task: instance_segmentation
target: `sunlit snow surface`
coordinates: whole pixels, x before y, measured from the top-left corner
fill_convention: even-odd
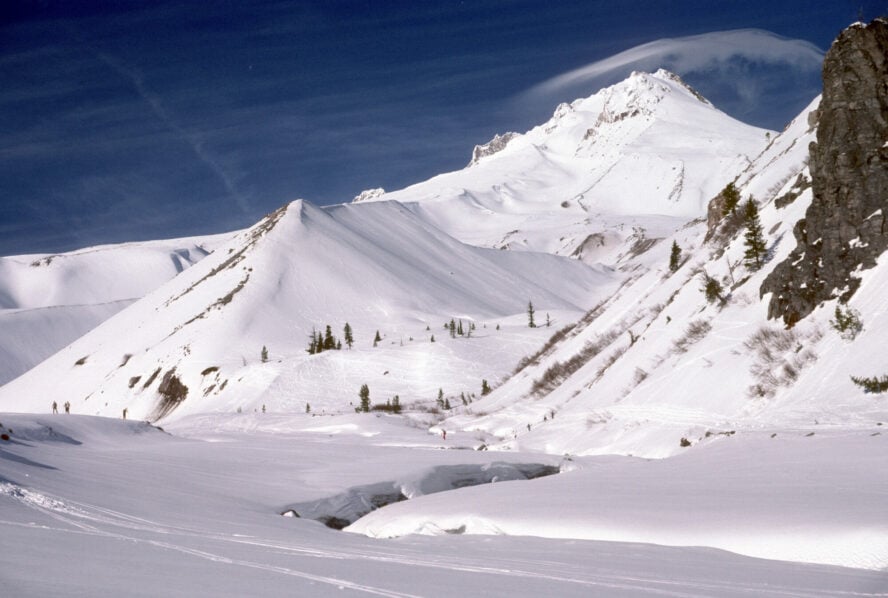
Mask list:
[[[652,461],[615,457],[574,458],[565,474],[528,481],[502,482],[421,497],[376,511],[367,521],[425,521],[427,530],[465,524],[467,533],[380,539],[331,530],[314,521],[279,516],[285,504],[323,498],[382,478],[410,480],[439,465],[532,460],[560,463],[558,456],[451,450],[475,445],[471,435],[448,435],[447,441],[387,417],[364,415],[329,417],[269,413],[189,417],[165,433],[141,423],[73,415],[4,415],[0,421],[14,440],[0,444],[0,575],[5,595],[199,595],[203,596],[364,594],[390,596],[490,595],[497,596],[622,596],[875,595],[886,590],[886,520],[882,501],[888,489],[886,437],[860,433],[806,436],[793,431],[726,438],[676,459]],[[864,567],[870,570],[749,558],[722,549],[775,558],[794,558]],[[807,464],[810,454],[826,457],[820,469]]]

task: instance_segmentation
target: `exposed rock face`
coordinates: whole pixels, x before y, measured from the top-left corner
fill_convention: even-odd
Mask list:
[[[518,134],[513,132],[507,132],[502,135],[496,134],[492,140],[485,144],[475,146],[473,152],[472,158],[468,166],[476,164],[482,158],[496,153],[505,148],[509,141],[518,136]]]
[[[888,228],[885,218],[888,213],[888,20],[878,19],[867,25],[855,24],[841,33],[825,57],[823,68],[824,92],[818,115],[817,142],[810,145],[810,168],[812,175],[813,200],[805,215],[794,227],[797,246],[786,260],[775,268],[762,285],[760,294],[773,293],[769,307],[769,318],[781,317],[789,327],[806,316],[820,303],[836,296],[846,302],[861,284],[855,270],[872,268],[888,246]]]
[[[375,199],[385,194],[385,190],[382,188],[371,188],[363,191],[359,194],[353,198],[352,203],[356,203],[368,200]]]

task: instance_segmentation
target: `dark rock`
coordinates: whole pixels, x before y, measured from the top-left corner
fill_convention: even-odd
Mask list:
[[[761,294],[771,293],[768,318],[781,318],[789,327],[812,312],[818,304],[836,297],[846,302],[861,284],[854,271],[875,267],[877,258],[888,248],[888,232],[884,217],[888,210],[888,127],[888,20],[877,19],[868,25],[856,24],[843,31],[827,53],[823,67],[824,92],[816,118],[818,124],[817,141],[810,144],[810,169],[812,176],[813,200],[805,215],[793,228],[798,247],[769,274],[760,290]]]

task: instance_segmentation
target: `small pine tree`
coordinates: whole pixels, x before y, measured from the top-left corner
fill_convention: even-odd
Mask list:
[[[445,404],[444,401],[444,395],[443,390],[439,388],[436,404],[438,407],[443,409]]]
[[[449,330],[451,338],[455,338],[456,334],[456,327],[455,322],[452,318],[449,324]]]
[[[729,182],[721,193],[725,200],[722,213],[723,217],[734,214],[740,201],[740,194],[733,182]]]
[[[488,383],[486,379],[482,379],[481,391],[481,395],[484,396],[490,393],[492,389],[491,388]]]
[[[671,249],[669,264],[669,270],[673,273],[677,271],[680,266],[681,256],[681,249],[675,240]]]
[[[353,331],[349,323],[347,321],[344,326],[343,333],[345,342],[349,349],[349,351],[352,347],[354,342]]]
[[[448,397],[448,399],[445,399],[444,404],[444,409],[447,410],[451,410],[451,405]]]
[[[547,311],[546,316],[546,327],[550,327],[551,326],[551,322],[549,313]]]
[[[706,299],[709,303],[713,303],[717,301],[724,302],[722,285],[718,280],[708,275],[705,272],[702,274],[703,278],[703,291]]]
[[[324,350],[334,350],[336,347],[336,342],[332,334],[331,325],[326,325],[323,341],[323,346]]]
[[[528,328],[535,328],[536,326],[534,318],[535,310],[533,306],[532,301],[529,301],[527,309],[528,321]]]
[[[500,324],[498,323],[495,328],[495,330],[499,331],[500,329]]]
[[[763,229],[759,217],[757,204],[751,196],[744,205],[744,224],[746,228],[746,232],[744,236],[744,244],[746,248],[744,255],[744,260],[745,264],[749,269],[758,270],[763,265],[766,252],[766,243],[764,238]]]
[[[435,343],[433,342],[437,342],[435,340],[435,336],[432,334],[430,338],[430,342]]]
[[[359,391],[359,395],[360,403],[359,410],[366,413],[370,411],[370,397],[369,388],[367,384],[362,384]]]
[[[831,327],[837,331],[842,339],[850,341],[855,339],[858,334],[863,330],[863,325],[860,314],[857,310],[846,306],[844,310],[838,304],[835,309],[835,319],[830,321]]]
[[[458,324],[457,330],[457,334],[460,336],[464,335],[463,323],[461,319]]]
[[[308,403],[306,403],[305,408],[305,413],[308,414],[311,412],[310,404]]]
[[[263,363],[268,361],[268,351],[266,346],[263,346],[261,352],[261,360]]]
[[[373,343],[373,347],[377,347],[378,341],[379,343],[382,339],[378,330],[377,329],[374,339]]]

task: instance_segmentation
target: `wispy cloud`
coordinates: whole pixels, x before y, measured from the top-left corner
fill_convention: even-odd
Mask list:
[[[180,138],[190,146],[196,156],[222,183],[230,196],[244,213],[250,213],[251,207],[245,196],[238,189],[234,180],[217,160],[207,152],[201,139],[178,124],[170,115],[164,107],[159,97],[151,91],[145,84],[142,75],[136,70],[128,67],[115,57],[103,52],[96,52],[97,57],[119,75],[130,81],[136,92],[148,105],[157,118]]]
[[[653,71],[663,67],[684,77],[696,74],[712,83],[712,87],[730,88],[741,103],[749,107],[762,100],[768,81],[767,69],[777,69],[807,75],[820,73],[824,51],[807,41],[785,38],[764,30],[752,29],[713,32],[685,37],[660,39],[634,47],[609,57],[569,71],[537,84],[522,95],[521,100],[537,104],[564,101],[588,94],[625,77],[633,70]]]

